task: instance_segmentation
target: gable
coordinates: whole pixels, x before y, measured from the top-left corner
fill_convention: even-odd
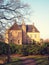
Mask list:
[[[26,31],[29,32],[39,32],[37,28],[33,25],[26,25]],[[34,29],[34,30],[33,31],[33,29]]]
[[[21,30],[21,29],[18,25],[17,23],[14,23],[10,28],[9,30]]]
[[[26,32],[39,32],[39,30],[33,25],[26,25]],[[22,25],[19,25],[15,22],[10,28],[9,30],[22,30]]]

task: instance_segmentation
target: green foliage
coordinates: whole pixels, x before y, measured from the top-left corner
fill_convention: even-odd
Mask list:
[[[0,42],[0,54],[6,54],[11,53],[12,54],[16,54],[29,55],[34,55],[45,54],[49,54],[49,43],[45,43],[41,46],[34,44],[22,45],[17,45],[13,43],[9,43],[9,45],[3,42]]]
[[[0,42],[0,54],[7,54],[7,49],[8,45],[6,43],[2,42]]]
[[[23,45],[22,47],[22,51],[23,55],[28,55],[28,45]]]
[[[22,45],[16,45],[16,53],[18,54],[22,54]]]
[[[22,52],[22,45],[18,45],[11,43],[10,46],[11,54],[17,53],[15,54],[21,54]]]
[[[49,43],[45,43],[41,46],[41,49],[40,52],[41,50],[40,54],[49,54]]]
[[[15,47],[16,45],[12,43],[8,44],[10,45],[10,48],[11,54],[15,53],[16,49]]]
[[[39,54],[40,54],[40,46],[36,45],[32,45],[32,50],[33,54],[36,54],[34,55]]]

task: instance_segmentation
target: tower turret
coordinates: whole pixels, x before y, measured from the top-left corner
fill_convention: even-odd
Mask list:
[[[22,34],[23,44],[26,44],[26,26],[24,21],[23,19],[22,26]]]
[[[27,33],[26,32],[26,26],[24,20],[23,20],[22,24],[22,28],[23,32]]]

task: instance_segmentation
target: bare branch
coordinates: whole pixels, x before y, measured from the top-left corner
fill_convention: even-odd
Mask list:
[[[26,16],[29,10],[27,10],[29,6],[30,5],[24,4],[22,4],[20,0],[7,0],[7,2],[5,3],[6,0],[0,0],[0,22],[1,26],[0,30],[4,30],[3,29],[3,27],[5,31],[7,25],[8,26],[8,24],[5,24],[5,27],[3,24],[4,21],[2,22],[3,19],[6,20],[7,23],[9,23],[7,21],[10,21],[16,18],[19,19],[20,19],[24,18],[25,14]],[[1,32],[2,32],[3,31],[1,31]]]

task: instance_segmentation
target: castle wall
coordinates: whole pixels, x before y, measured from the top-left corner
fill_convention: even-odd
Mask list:
[[[4,42],[9,43],[14,43],[20,45],[22,44],[22,30],[10,30],[8,34],[6,34],[6,41]]]
[[[28,43],[29,43],[34,40],[37,42],[40,42],[40,33],[36,32],[32,33],[34,32],[27,32],[28,40],[29,38]]]
[[[9,43],[8,38],[9,40],[8,34],[8,30],[6,30],[5,35],[5,43],[9,44],[7,43]]]

